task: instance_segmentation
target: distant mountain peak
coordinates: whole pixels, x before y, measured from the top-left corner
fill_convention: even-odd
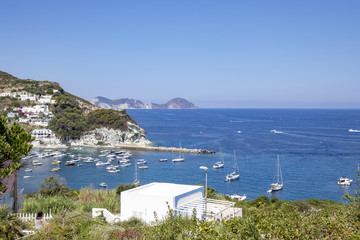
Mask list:
[[[89,99],[89,101],[95,105],[103,108],[122,109],[193,109],[197,108],[194,104],[190,102],[183,98],[178,97],[170,100],[166,103],[164,104],[160,104],[154,103],[146,104],[139,100],[127,98],[124,98],[112,100],[104,97],[99,96],[94,98]]]

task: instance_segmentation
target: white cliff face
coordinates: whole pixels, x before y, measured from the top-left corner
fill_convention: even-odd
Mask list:
[[[46,147],[51,148],[72,147],[79,146],[96,147],[100,146],[115,147],[121,144],[151,145],[150,141],[146,139],[146,133],[143,129],[136,125],[128,121],[128,130],[124,131],[106,128],[99,128],[95,129],[84,135],[78,140],[70,140],[67,145],[63,144],[59,139],[54,136],[50,137],[52,138],[46,137],[50,140],[46,140],[46,138],[38,139],[32,142],[35,148],[44,148]]]
[[[72,140],[68,143],[72,146],[96,146],[100,145],[109,146],[116,146],[123,143],[128,144],[148,145],[152,143],[148,140],[147,140],[145,135],[145,131],[138,126],[129,122],[128,123],[128,131],[122,132],[124,131],[105,128],[99,128],[94,130],[83,136],[78,140]]]
[[[32,141],[33,148],[67,148],[67,146],[58,138],[53,134],[49,136],[36,136],[34,141]]]

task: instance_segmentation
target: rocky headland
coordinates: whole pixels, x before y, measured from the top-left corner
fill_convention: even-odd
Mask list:
[[[142,101],[134,99],[124,98],[112,100],[104,97],[99,96],[94,98],[89,99],[89,102],[99,107],[106,109],[114,109],[118,110],[127,109],[196,109],[197,107],[192,103],[183,98],[175,98],[168,101],[167,103],[163,104],[152,103],[148,104],[142,102]]]

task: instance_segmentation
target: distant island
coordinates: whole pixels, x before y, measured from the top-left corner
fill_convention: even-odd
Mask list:
[[[99,96],[94,98],[89,99],[89,101],[93,104],[102,108],[109,109],[121,110],[124,109],[194,109],[198,108],[192,103],[183,98],[175,98],[171,100],[164,104],[159,104],[153,103],[147,104],[142,102],[142,101],[134,99],[124,98],[112,100],[104,97]]]

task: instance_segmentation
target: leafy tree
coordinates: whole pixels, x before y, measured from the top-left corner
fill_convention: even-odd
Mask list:
[[[9,126],[7,125],[6,118],[0,115],[0,193],[6,192],[6,186],[1,182],[6,178],[7,178],[16,170],[20,169],[20,162],[22,157],[27,155],[31,150],[32,147],[31,142],[33,140],[30,133],[28,133],[21,127],[17,124],[13,123]]]
[[[44,179],[44,180],[41,184],[41,186],[39,190],[39,193],[44,196],[66,195],[69,193],[69,187],[61,180],[56,177],[52,176],[49,177]]]

